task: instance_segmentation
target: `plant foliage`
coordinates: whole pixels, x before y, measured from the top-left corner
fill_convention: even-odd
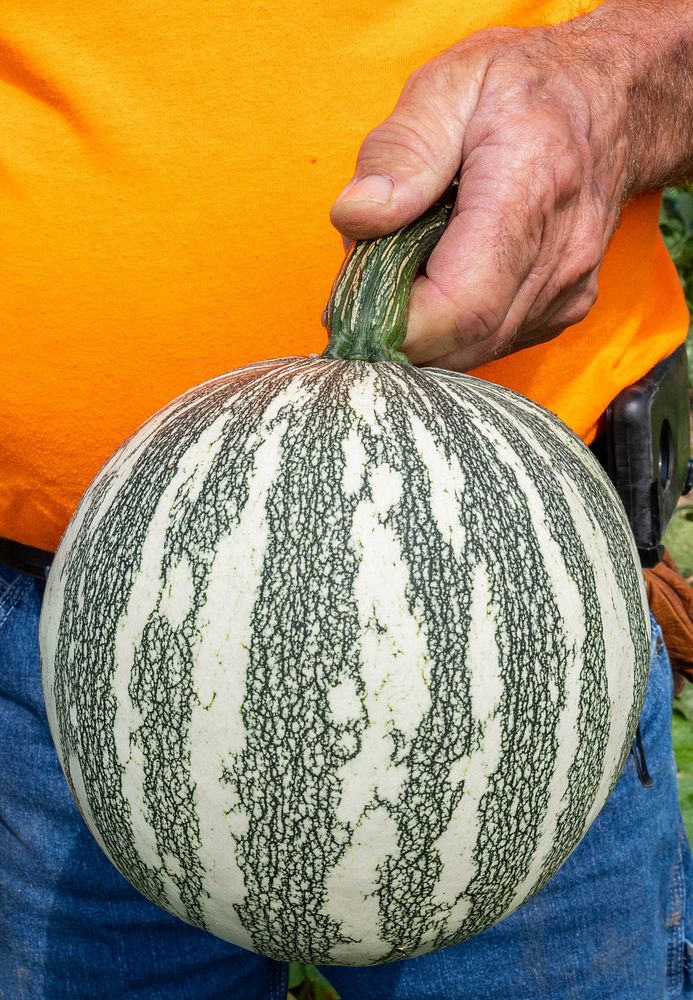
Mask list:
[[[681,187],[665,189],[660,218],[660,229],[678,272],[684,291],[689,312],[693,314],[693,184]],[[688,340],[689,380],[693,386],[693,324],[689,328]]]
[[[340,1000],[340,997],[328,981],[314,966],[296,963],[291,963],[290,967],[288,984],[291,996],[296,1000]]]

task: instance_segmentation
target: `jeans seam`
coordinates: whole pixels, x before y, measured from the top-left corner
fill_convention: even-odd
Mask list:
[[[677,843],[675,866],[672,882],[670,913],[670,919],[675,918],[669,930],[667,949],[666,986],[667,996],[679,996],[683,984],[684,934],[683,907],[684,902],[683,861],[680,836]]]
[[[0,628],[1,628],[19,603],[25,592],[28,584],[28,581],[19,576],[9,587],[0,600]]]
[[[277,963],[273,982],[270,1000],[286,1000],[286,996],[288,991],[288,975],[289,967],[288,963]]]

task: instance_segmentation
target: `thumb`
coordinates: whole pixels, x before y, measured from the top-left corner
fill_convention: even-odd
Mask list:
[[[332,222],[339,231],[352,239],[372,238],[392,232],[416,219],[446,190],[457,175],[460,167],[465,125],[476,103],[483,75],[466,66],[452,49],[427,64],[410,77],[391,115],[367,135],[359,152],[354,177],[335,201],[330,214]]]

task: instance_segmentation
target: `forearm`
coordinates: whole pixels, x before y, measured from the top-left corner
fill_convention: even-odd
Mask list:
[[[414,363],[465,370],[508,352],[542,343],[584,319],[598,296],[598,272],[624,203],[634,195],[693,177],[693,0],[607,0],[593,12],[562,24],[532,29],[494,28],[479,32],[447,49],[410,77],[392,114],[363,140],[354,182],[332,208],[332,218],[343,233],[359,240],[402,228],[439,197],[455,176],[459,177],[457,200],[451,221],[411,292],[405,352]]]
[[[616,154],[622,161],[624,200],[633,195],[693,178],[693,0],[607,0],[593,12],[567,23],[564,27],[576,49],[586,51],[588,61],[602,79],[609,98],[608,113],[612,124],[614,148],[621,147]]]

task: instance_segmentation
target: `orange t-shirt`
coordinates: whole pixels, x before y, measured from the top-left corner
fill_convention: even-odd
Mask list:
[[[426,0],[376,4],[363,0],[310,0],[295,8],[271,0],[229,5],[228,0],[92,3],[80,0],[5,0],[0,21],[0,258],[2,262],[3,346],[0,374],[0,535],[47,549],[54,548],[86,485],[112,450],[150,414],[190,385],[257,359],[320,351],[325,343],[320,316],[342,256],[341,240],[328,221],[329,205],[352,173],[356,154],[365,133],[390,112],[409,73],[464,35],[487,25],[553,23],[578,12],[572,0],[489,0],[484,4],[433,4]],[[551,343],[483,367],[479,374],[518,389],[552,409],[587,439],[612,396],[676,347],[685,337],[687,318],[676,276],[657,231],[659,198],[650,195],[627,207],[601,274],[601,295],[589,318]]]

